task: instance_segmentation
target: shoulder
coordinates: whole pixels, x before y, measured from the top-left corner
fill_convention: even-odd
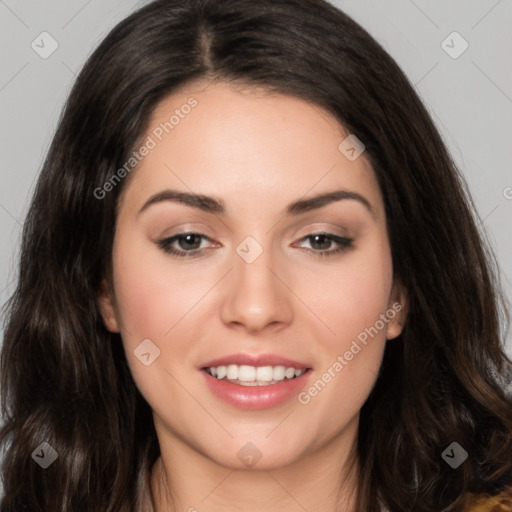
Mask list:
[[[463,512],[512,512],[512,487],[508,487],[499,494],[494,496],[484,495],[471,495],[467,505]]]

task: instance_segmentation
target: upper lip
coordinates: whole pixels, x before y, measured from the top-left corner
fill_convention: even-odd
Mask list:
[[[281,365],[287,367],[292,367],[296,369],[307,369],[311,367],[309,365],[275,354],[255,354],[239,353],[226,356],[205,362],[201,366],[202,369],[211,367],[226,366],[232,364],[238,365],[259,366],[277,366]]]

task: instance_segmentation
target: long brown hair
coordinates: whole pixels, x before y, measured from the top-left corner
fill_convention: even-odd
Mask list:
[[[105,330],[96,298],[103,277],[110,279],[117,200],[126,180],[98,199],[97,192],[126,162],[158,102],[181,87],[203,78],[260,87],[306,100],[331,112],[346,129],[362,140],[384,196],[395,277],[408,292],[408,318],[400,337],[387,345],[380,375],[361,412],[357,452],[361,470],[359,477],[359,512],[378,512],[383,505],[392,512],[459,511],[469,492],[495,494],[512,483],[512,398],[505,388],[511,381],[512,364],[504,350],[506,308],[497,277],[497,265],[480,230],[478,218],[465,185],[427,111],[397,64],[363,28],[324,0],[157,0],[142,8],[117,25],[88,59],[70,94],[40,175],[23,230],[17,287],[5,307],[5,332],[1,360],[3,426],[0,435],[3,451],[1,512],[134,511],[146,504],[149,473],[159,451],[150,409],[133,383],[119,336]],[[56,462],[43,471],[30,455],[44,441],[59,454]],[[454,441],[468,452],[468,459],[455,470],[440,455]]]

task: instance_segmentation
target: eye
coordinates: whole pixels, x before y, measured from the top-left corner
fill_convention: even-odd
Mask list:
[[[155,243],[165,252],[174,256],[191,258],[200,256],[204,253],[205,247],[201,247],[202,240],[212,241],[208,236],[201,233],[191,232],[179,233],[171,237],[160,240]],[[353,240],[349,238],[323,232],[308,235],[299,241],[310,241],[310,248],[306,250],[316,256],[322,257],[333,256],[342,252],[351,247]],[[334,244],[337,244],[338,248],[329,250]]]
[[[311,248],[306,252],[312,252],[315,256],[324,257],[333,256],[342,252],[351,247],[352,247],[353,240],[349,238],[336,235],[329,233],[322,232],[320,233],[310,234],[300,240],[303,241],[309,241]],[[331,250],[327,250],[334,244],[338,244],[338,248]]]
[[[157,243],[159,247],[167,253],[180,257],[191,257],[198,256],[202,253],[204,248],[200,248],[202,239],[205,239],[211,241],[211,239],[202,233],[189,232],[185,233],[179,233],[171,237],[160,240]],[[178,248],[175,246],[177,242]]]

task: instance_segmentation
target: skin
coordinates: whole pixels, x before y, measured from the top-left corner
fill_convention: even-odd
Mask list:
[[[153,468],[152,485],[158,511],[255,511],[354,510],[355,466],[350,469],[349,459],[356,442],[360,410],[374,385],[386,343],[401,333],[406,307],[382,328],[307,405],[300,404],[296,397],[279,406],[263,410],[238,410],[212,395],[198,369],[202,362],[238,352],[274,353],[306,363],[314,369],[308,383],[315,383],[350,347],[354,339],[397,302],[405,306],[405,297],[394,279],[382,196],[375,175],[364,155],[351,162],[337,148],[348,134],[328,112],[297,98],[223,83],[202,83],[173,94],[160,103],[151,117],[146,137],[192,96],[199,103],[141,162],[126,182],[120,199],[113,252],[113,297],[105,286],[100,301],[106,328],[121,334],[134,381],[152,409],[162,455]],[[226,214],[216,215],[170,201],[159,202],[138,213],[150,196],[167,188],[213,196],[225,202]],[[341,200],[297,216],[283,216],[284,208],[293,201],[340,188],[356,192],[368,199],[374,213],[356,200]],[[184,231],[204,233],[209,238],[196,241],[205,252],[197,258],[179,258],[166,253],[156,242]],[[312,240],[306,236],[323,231],[353,239],[352,246],[329,258],[317,254],[338,249],[338,243]],[[150,366],[143,365],[133,352],[143,339],[151,339],[162,353]],[[247,263],[235,250],[248,235],[256,239],[264,251],[253,263]],[[246,467],[236,454],[248,441],[257,447],[262,457],[253,467]],[[165,491],[172,488],[177,508],[171,508]],[[185,253],[187,246],[184,240],[172,246]]]

